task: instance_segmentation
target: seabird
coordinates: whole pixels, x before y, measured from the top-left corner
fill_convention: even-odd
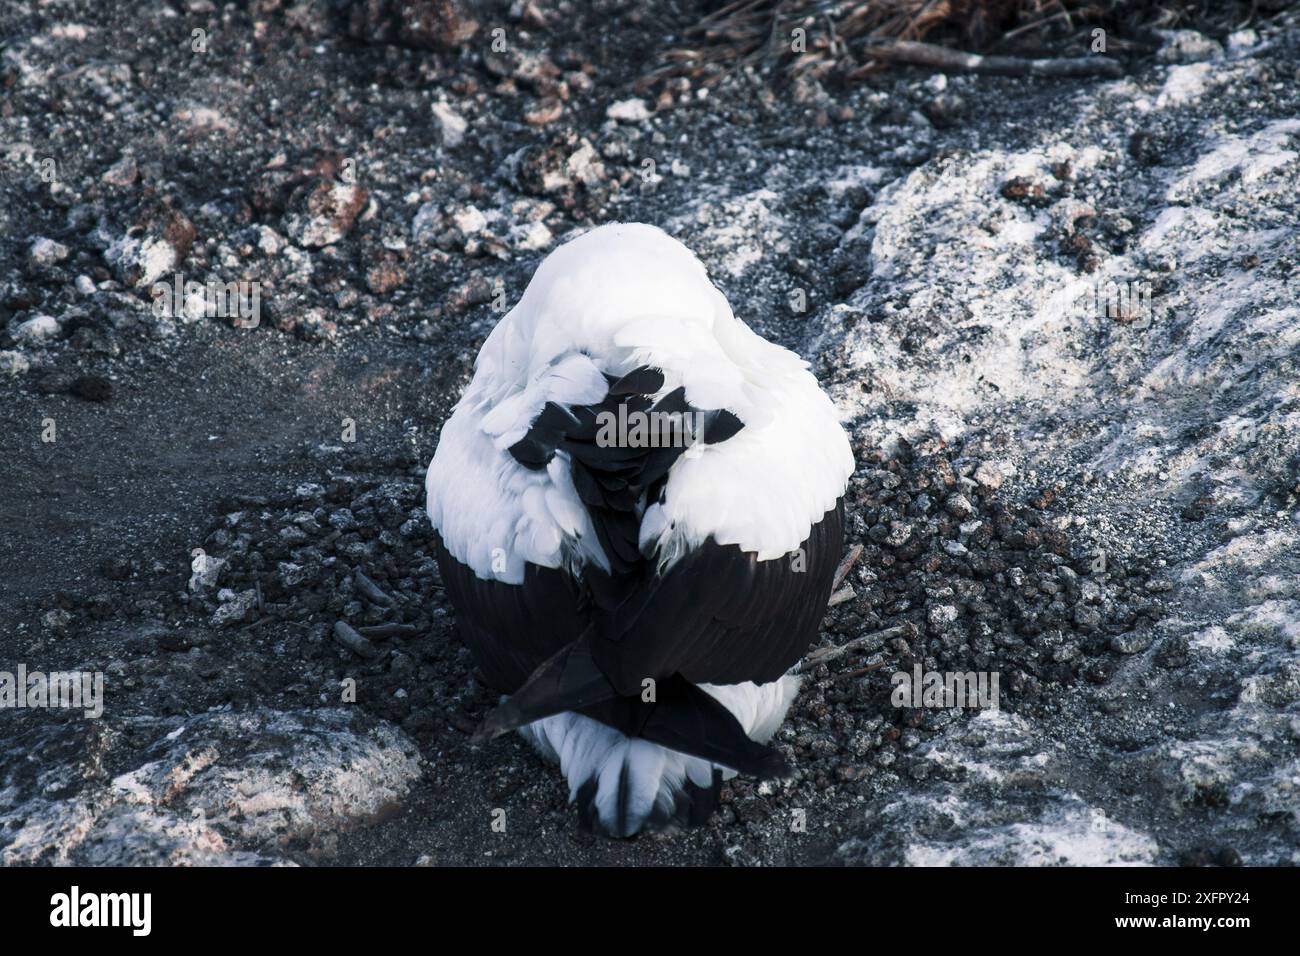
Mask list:
[[[705,821],[715,807],[722,778],[741,773],[767,778],[787,775],[786,761],[768,745],[799,688],[793,668],[817,634],[842,548],[843,496],[855,463],[835,409],[801,358],[755,333],[737,317],[691,251],[655,226],[610,223],[558,247],[541,263],[520,300],[490,333],[478,355],[472,380],[444,427],[426,478],[427,505],[441,577],[462,634],[488,683],[507,697],[478,727],[480,742],[516,728],[544,757],[559,764],[583,827],[616,837]]]

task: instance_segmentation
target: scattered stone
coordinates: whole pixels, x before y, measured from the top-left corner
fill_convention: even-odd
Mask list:
[[[1163,41],[1163,45],[1156,53],[1156,60],[1166,63],[1185,64],[1223,58],[1223,47],[1218,42],[1194,30],[1160,30],[1156,31]]]
[[[443,217],[438,204],[433,202],[429,202],[421,205],[412,221],[411,231],[413,241],[422,244],[433,242],[442,229]]]
[[[369,197],[367,192],[361,185],[318,180],[299,187],[289,201],[290,211],[286,213],[283,222],[284,232],[301,246],[312,248],[328,246],[338,242],[352,229],[359,215],[365,208]]]
[[[550,229],[543,223],[539,221],[534,221],[512,227],[509,234],[509,238],[514,248],[526,251],[544,251],[552,245],[554,237]]]
[[[485,230],[488,224],[486,216],[476,206],[471,205],[455,210],[451,214],[451,219],[458,230],[467,236],[476,234]]]
[[[12,337],[17,344],[24,345],[40,345],[54,340],[60,337],[62,330],[61,326],[57,319],[48,315],[39,315],[21,322],[11,333]]]
[[[935,127],[944,128],[956,125],[966,111],[966,101],[960,96],[953,93],[944,92],[937,95],[927,102],[922,108],[924,115]]]
[[[1152,637],[1149,633],[1133,631],[1123,633],[1112,636],[1110,640],[1110,647],[1119,653],[1127,655],[1137,654],[1151,646],[1152,642]]]
[[[288,591],[295,590],[315,580],[317,576],[315,568],[292,562],[282,562],[277,564],[277,573],[281,586]]]
[[[259,707],[242,713],[212,712],[186,717],[112,719],[103,733],[95,720],[43,726],[28,735],[35,752],[67,759],[70,773],[54,788],[43,769],[24,766],[25,753],[8,748],[0,757],[0,778],[6,782],[6,801],[0,809],[0,863],[7,866],[46,864],[97,866],[260,865],[289,862],[284,849],[292,846],[318,860],[336,853],[338,833],[365,827],[396,812],[422,775],[422,764],[416,745],[398,728],[348,708],[278,712]]]
[[[606,116],[610,119],[623,123],[634,124],[645,122],[651,117],[652,111],[644,100],[637,98],[632,98],[611,103],[606,110]]]
[[[1254,29],[1243,29],[1231,33],[1227,39],[1228,52],[1235,57],[1244,56],[1260,44],[1259,34]]]
[[[979,464],[974,473],[974,477],[977,483],[988,492],[995,492],[1002,486],[1006,477],[1003,464],[996,462],[986,461]]]
[[[927,620],[932,630],[939,631],[946,629],[955,623],[958,618],[958,610],[954,605],[941,604],[932,606],[927,610]]]
[[[282,252],[285,246],[285,240],[277,231],[268,226],[263,225],[258,227],[257,234],[257,247],[265,256],[272,257],[278,255]]]
[[[129,287],[142,288],[152,285],[164,276],[178,271],[188,256],[196,238],[196,227],[182,212],[165,203],[149,203],[139,217],[136,224],[110,244],[104,254],[105,261],[114,269],[120,281]]]
[[[574,190],[581,186],[591,191],[603,184],[607,177],[607,172],[595,148],[587,139],[575,139],[551,146],[532,146],[523,148],[508,159],[506,165],[511,177],[523,191],[535,196],[551,195],[560,197],[570,203],[575,203]]]
[[[558,97],[549,97],[542,100],[534,107],[525,112],[524,117],[526,123],[531,126],[538,127],[546,126],[558,121],[563,114],[564,104]]]
[[[41,620],[43,627],[51,631],[63,631],[70,625],[73,619],[72,614],[66,610],[61,608],[55,608],[42,615]]]
[[[219,627],[229,627],[244,623],[251,615],[257,604],[257,595],[254,589],[235,592],[229,589],[222,589],[218,594],[218,599],[221,603],[212,617],[212,625]]]
[[[321,484],[317,482],[305,482],[296,486],[294,490],[294,496],[297,500],[306,502],[322,500],[326,493],[325,487]]]
[[[227,561],[201,551],[194,555],[191,564],[191,574],[187,586],[190,592],[199,593],[210,590],[218,585],[221,575],[227,567]]]
[[[493,285],[486,277],[480,274],[475,274],[450,293],[447,299],[447,308],[454,312],[460,312],[472,307],[492,301],[494,297]]]
[[[1050,200],[1042,184],[1025,177],[1015,177],[1004,184],[1000,191],[1003,198],[1030,206],[1045,206],[1049,204]]]
[[[1076,625],[1085,631],[1095,630],[1101,623],[1101,613],[1097,608],[1083,604],[1075,605],[1073,613],[1073,619]]]
[[[362,636],[346,622],[340,620],[335,622],[333,629],[333,634],[337,642],[342,646],[361,657],[368,659],[373,659],[379,656],[380,652],[369,640]]]
[[[134,155],[127,152],[101,176],[101,181],[107,185],[121,187],[128,187],[134,184],[138,177],[138,167]]]
[[[959,493],[950,495],[945,501],[944,508],[949,514],[961,521],[965,521],[975,514],[975,510],[969,499],[964,495]]]
[[[444,146],[452,150],[463,142],[468,126],[468,122],[443,100],[434,104],[432,108],[433,115],[441,131]]]
[[[28,249],[28,266],[37,271],[52,268],[66,260],[70,252],[67,246],[50,239],[41,237],[35,240]]]
[[[379,261],[367,270],[366,277],[367,288],[376,295],[387,295],[399,288],[406,282],[407,276],[405,271],[401,268],[395,255],[388,253],[381,257]]]
[[[368,600],[375,604],[385,607],[393,606],[394,600],[379,588],[377,584],[361,571],[357,571],[354,576],[354,582],[357,590]]]
[[[336,340],[338,336],[338,328],[336,323],[326,317],[326,313],[320,309],[308,309],[294,326],[295,335],[308,342],[331,342]]]
[[[26,373],[30,368],[30,362],[23,353],[13,350],[0,350],[0,375],[20,375]]]

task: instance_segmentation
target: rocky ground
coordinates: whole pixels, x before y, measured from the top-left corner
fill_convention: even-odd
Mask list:
[[[102,671],[107,695],[102,719],[38,709],[0,712],[0,860],[6,863],[1298,864],[1300,825],[1300,34],[1291,12],[1225,36],[1177,35],[1118,80],[1052,80],[896,71],[841,90],[739,72],[707,90],[682,79],[640,96],[631,84],[697,7],[667,4],[651,22],[639,3],[487,5],[458,19],[402,20],[382,1],[354,5],[349,17],[329,2],[24,3],[0,10],[0,515],[0,669]],[[851,428],[859,464],[850,489],[849,536],[857,558],[828,617],[798,702],[777,739],[796,772],[776,785],[733,780],[707,828],[618,843],[580,834],[560,778],[514,738],[473,748],[466,735],[493,700],[458,641],[430,553],[421,476],[482,339],[549,249],[592,222],[656,222],[695,249],[740,316],[809,359]],[[923,668],[999,673],[998,711],[892,707],[890,673]],[[153,307],[151,288],[175,277],[259,283],[260,322]],[[1142,284],[1136,306],[1096,313],[1091,292],[1109,282]]]

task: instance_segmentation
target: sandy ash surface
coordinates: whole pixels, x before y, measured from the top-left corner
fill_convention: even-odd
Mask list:
[[[469,31],[469,22],[436,23],[413,41],[384,19],[344,21],[328,3],[8,3],[0,14],[0,516],[1,668],[102,670],[107,686],[103,719],[27,710],[0,713],[0,858],[4,863],[761,864],[1296,864],[1300,822],[1300,87],[1295,19],[1223,37],[1182,37],[1117,81],[1035,80],[897,72],[842,91],[738,75],[708,91],[677,84],[660,103],[629,86],[666,38],[700,13],[683,3],[648,25],[633,3],[574,4],[544,23],[488,4],[456,52],[426,48]],[[471,748],[466,734],[494,700],[459,643],[431,555],[421,476],[481,341],[550,248],[589,225],[615,219],[657,223],[695,249],[737,312],[759,331],[806,356],[850,427],[859,466],[849,489],[848,543],[863,548],[817,647],[855,646],[808,668],[804,689],[776,741],[796,770],[788,782],[731,782],[709,827],[619,843],[579,834],[561,777],[514,738]],[[261,323],[155,315],[148,289],[179,271],[188,279],[259,282]],[[1000,674],[998,712],[892,707],[889,673],[915,667]],[[1105,282],[1142,283],[1151,308],[1112,317],[1078,305]],[[348,648],[334,638],[335,621],[388,631]]]

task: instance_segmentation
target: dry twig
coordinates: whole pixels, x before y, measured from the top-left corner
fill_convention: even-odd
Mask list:
[[[864,551],[862,544],[854,544],[837,568],[832,585],[832,592],[838,590],[843,581]]]
[[[878,640],[883,642],[897,638],[910,639],[915,637],[918,632],[916,626],[910,622],[904,623],[854,638],[842,645],[818,649],[811,652],[797,668],[797,672],[803,672],[817,664],[829,662],[866,644]]]
[[[637,82],[642,90],[671,77],[688,76],[707,84],[738,70],[783,64],[791,75],[822,75],[839,65],[852,80],[892,63],[907,62],[933,66],[931,60],[907,60],[906,48],[897,55],[874,56],[888,44],[918,43],[931,37],[975,49],[1004,44],[1011,39],[1034,37],[1040,47],[1052,36],[1078,39],[1081,31],[1100,23],[1111,24],[1117,5],[1113,0],[845,0],[733,0],[682,32],[685,45],[663,54],[661,65]],[[992,63],[957,68],[1040,76],[1112,76],[1119,64],[1090,56],[1085,67],[1068,60],[1009,58],[1010,64],[988,56]],[[802,48],[794,44],[795,30],[801,30]],[[955,53],[958,58],[976,55]]]
[[[864,52],[874,59],[927,67],[949,72],[970,72],[1003,75],[1061,77],[1093,76],[1118,78],[1123,75],[1123,68],[1117,61],[1098,56],[1071,58],[1035,59],[1007,56],[983,56],[923,42],[898,41],[886,46],[868,47]]]

